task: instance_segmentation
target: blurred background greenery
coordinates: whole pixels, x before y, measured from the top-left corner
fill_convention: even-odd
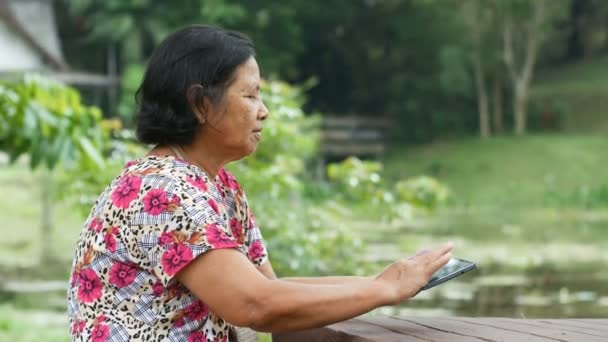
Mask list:
[[[67,341],[66,291],[69,268],[79,230],[95,198],[128,160],[144,154],[147,147],[136,144],[133,137],[134,94],[151,51],[167,33],[188,24],[207,23],[244,31],[254,39],[265,80],[263,96],[271,112],[260,147],[254,156],[229,166],[245,188],[270,249],[272,261],[279,275],[372,274],[393,260],[448,240],[456,242],[456,255],[479,263],[478,271],[422,294],[401,306],[375,310],[372,314],[537,317],[608,317],[608,273],[604,266],[608,260],[608,174],[603,170],[608,163],[608,3],[600,0],[404,0],[326,1],[152,0],[0,0],[0,101],[0,211],[4,226],[0,247],[0,339]],[[327,123],[336,118],[364,123],[339,132],[346,137],[330,150],[332,129]],[[370,142],[360,137],[379,122]],[[348,149],[363,144],[380,145],[381,149]]]

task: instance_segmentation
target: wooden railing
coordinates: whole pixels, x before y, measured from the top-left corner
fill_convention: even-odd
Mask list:
[[[321,328],[293,333],[273,334],[273,342],[313,342],[318,341],[343,342],[362,342],[377,341],[381,342],[396,341],[444,341],[448,342],[473,341],[515,341],[545,342],[550,341],[595,342],[608,341],[608,319],[532,319],[447,317],[437,318],[403,317],[361,317]]]

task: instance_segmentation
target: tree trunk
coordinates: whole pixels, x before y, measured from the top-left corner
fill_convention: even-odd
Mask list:
[[[527,113],[527,95],[528,91],[525,83],[519,81],[515,88],[514,101],[515,128],[515,135],[522,135],[526,133]]]
[[[491,136],[490,123],[489,106],[488,101],[488,97],[486,89],[484,73],[481,58],[479,51],[476,51],[474,59],[474,71],[477,89],[478,106],[480,134],[481,138],[487,138]]]
[[[473,64],[473,69],[477,92],[480,137],[484,139],[490,137],[491,133],[490,122],[489,104],[488,95],[486,88],[485,74],[484,69],[482,51],[482,29],[480,21],[480,16],[481,10],[477,1],[471,1],[464,4],[464,12],[466,20],[471,30],[474,51],[472,56]]]
[[[49,260],[51,256],[53,217],[52,216],[52,198],[53,186],[52,171],[45,169],[42,177],[41,188],[41,241],[40,249],[41,253],[40,256],[43,263]]]
[[[493,107],[493,116],[494,132],[498,134],[502,134],[504,130],[503,107],[504,105],[502,83],[499,76],[495,76],[493,84],[493,101],[492,99]]]
[[[545,0],[536,0],[533,4],[533,9],[532,17],[525,27],[527,27],[526,33],[525,56],[521,70],[516,66],[513,37],[513,32],[514,28],[510,17],[507,14],[503,30],[503,41],[504,45],[503,54],[504,61],[509,74],[514,91],[513,103],[515,120],[515,135],[523,135],[526,131],[528,92],[532,77],[542,34],[541,29],[541,25],[545,19]]]

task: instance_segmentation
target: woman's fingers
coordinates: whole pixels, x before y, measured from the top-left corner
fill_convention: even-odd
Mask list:
[[[444,254],[438,258],[432,261],[429,265],[432,271],[433,274],[437,271],[446,264],[447,264],[452,257],[452,252],[447,252],[449,253]]]
[[[424,254],[417,258],[418,259],[422,260],[424,262],[429,263],[441,257],[446,254],[451,252],[453,249],[453,243],[449,242],[438,248],[428,253]]]

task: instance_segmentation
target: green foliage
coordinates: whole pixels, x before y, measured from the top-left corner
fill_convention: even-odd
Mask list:
[[[400,199],[412,204],[417,207],[434,209],[440,204],[445,202],[447,200],[449,192],[446,186],[445,186],[432,177],[424,176],[420,176],[400,181],[395,186]]]
[[[86,217],[97,198],[107,185],[120,173],[126,162],[139,158],[146,153],[144,147],[135,142],[134,136],[132,132],[128,130],[122,130],[116,132],[114,137],[106,148],[105,163],[103,169],[70,169],[64,170],[56,175],[57,186],[63,190],[55,194],[58,199],[70,204],[82,217]]]
[[[100,152],[109,136],[102,126],[102,118],[100,110],[94,107],[89,107],[82,104],[78,92],[73,89],[40,77],[26,76],[21,82],[0,84],[0,150],[10,153],[11,162],[25,154],[30,155],[30,168],[35,168],[43,162],[47,168],[52,169],[59,163],[68,168],[82,167],[94,169],[103,167],[104,162]]]
[[[126,66],[121,78],[122,94],[119,105],[118,110],[119,115],[128,126],[133,122],[136,108],[135,103],[135,95],[138,88],[142,81],[145,70],[144,65],[140,63],[133,63]]]
[[[255,154],[228,167],[246,190],[251,204],[269,246],[271,259],[276,272],[281,276],[292,275],[349,274],[362,272],[364,268],[363,256],[364,246],[355,234],[344,226],[341,215],[349,211],[330,198],[326,198],[322,201],[308,196],[307,188],[313,183],[310,170],[310,165],[318,150],[319,124],[319,116],[305,116],[301,109],[304,99],[300,89],[278,81],[270,81],[263,84],[263,98],[270,112],[270,118],[265,122],[262,141]]]
[[[328,165],[327,169],[328,179],[334,183],[336,190],[340,196],[348,200],[362,202],[368,201],[373,202],[387,198],[392,198],[392,195],[386,193],[382,188],[380,173],[382,170],[382,163],[371,161],[362,161],[354,157],[350,157],[340,163],[335,163]]]
[[[63,4],[68,10],[71,18],[77,18],[79,28],[84,31],[88,38],[94,42],[118,42],[125,52],[126,62],[141,62],[147,57],[144,53],[146,46],[157,43],[169,33],[184,25],[198,23],[234,25],[236,21],[246,18],[246,14],[242,6],[225,0],[183,0],[178,3],[147,0],[109,0],[105,1],[85,0],[63,0]]]

